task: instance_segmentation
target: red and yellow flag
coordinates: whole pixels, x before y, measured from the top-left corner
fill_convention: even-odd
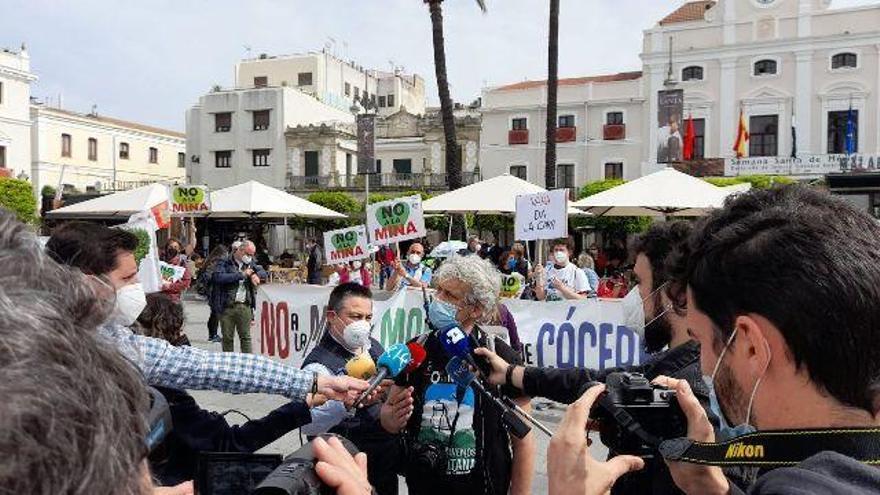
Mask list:
[[[748,142],[750,137],[747,122],[743,113],[742,109],[740,109],[740,113],[737,134],[733,149],[737,158],[742,158],[746,156],[748,151]]]

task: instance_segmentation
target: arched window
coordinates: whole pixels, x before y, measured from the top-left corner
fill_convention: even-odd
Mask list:
[[[834,55],[831,60],[831,65],[832,69],[847,68],[857,68],[857,54],[849,52],[844,53],[839,53]]]
[[[703,80],[703,68],[699,66],[687,66],[682,71],[682,81],[686,81]]]
[[[754,67],[754,75],[757,76],[768,75],[772,75],[777,74],[777,61],[769,59],[759,60],[760,61],[755,62]]]

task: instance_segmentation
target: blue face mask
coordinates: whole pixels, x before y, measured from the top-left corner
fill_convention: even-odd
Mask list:
[[[431,324],[438,330],[445,330],[459,325],[456,319],[457,311],[456,306],[448,302],[439,299],[435,297],[431,301],[428,307],[428,318]]]
[[[513,270],[516,266],[516,259],[509,259],[507,263],[507,265],[508,269]]]
[[[752,391],[748,407],[745,423],[738,425],[731,426],[726,418],[718,400],[714,387],[714,382],[721,364],[723,358],[731,344],[736,334],[736,330],[734,330],[727,342],[719,357],[711,376],[703,375],[703,380],[709,390],[710,410],[717,417],[719,422],[719,426],[717,430],[716,442],[720,442],[728,440],[732,438],[755,432],[756,428],[749,423],[754,397],[761,380],[759,378]]]

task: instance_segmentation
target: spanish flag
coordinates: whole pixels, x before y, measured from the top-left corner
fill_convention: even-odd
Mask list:
[[[742,158],[746,156],[748,149],[747,145],[750,137],[746,120],[741,108],[740,110],[740,114],[736,140],[735,141],[733,149],[737,158]]]

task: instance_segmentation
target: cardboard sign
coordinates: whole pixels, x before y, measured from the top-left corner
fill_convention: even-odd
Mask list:
[[[368,205],[367,224],[371,243],[375,245],[386,245],[391,243],[424,237],[426,232],[421,201],[421,196],[414,195],[376,203]]]
[[[567,210],[568,206],[568,193],[566,189],[555,190],[526,195],[517,196],[516,203],[515,232],[515,239],[522,240],[555,239],[568,236]]]
[[[169,264],[160,260],[159,265],[159,271],[162,283],[175,283],[179,281],[184,277],[185,271],[185,267]]]
[[[171,213],[174,215],[189,215],[199,213],[206,213],[210,211],[210,194],[207,186],[185,185],[171,186]]]
[[[325,264],[331,265],[369,257],[369,253],[365,226],[361,225],[353,227],[326,232],[324,234]]]

